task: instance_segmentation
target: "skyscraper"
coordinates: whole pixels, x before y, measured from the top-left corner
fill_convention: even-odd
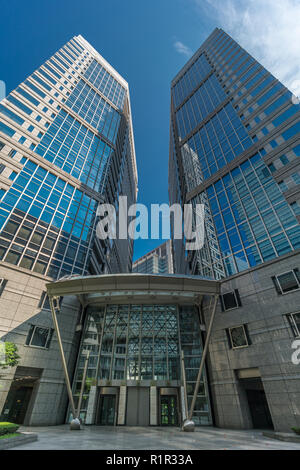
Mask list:
[[[217,246],[210,248],[210,256],[205,252],[195,255],[200,257],[196,265],[192,265],[192,270],[213,277],[229,276],[300,248],[299,163],[299,104],[294,104],[291,92],[222,30],[216,29],[174,79],[172,83],[172,122],[171,159],[183,177],[179,193],[185,202],[194,202],[203,197],[207,198],[207,214],[212,216],[216,233]],[[197,155],[200,176],[191,189],[188,179],[189,174],[184,167],[188,153]],[[171,198],[176,187],[171,184]]]
[[[76,36],[46,61],[0,103],[0,320],[1,340],[16,342],[22,359],[17,369],[12,372],[26,388],[22,393],[9,373],[2,382],[0,410],[6,418],[14,418],[17,413],[17,398],[27,403],[32,414],[21,418],[28,422],[44,422],[43,397],[51,388],[58,405],[62,397],[62,370],[56,363],[58,355],[56,340],[52,336],[52,324],[45,289],[45,282],[67,276],[131,271],[133,240],[101,240],[96,237],[97,209],[100,202],[112,203],[118,211],[118,195],[127,195],[129,204],[135,203],[137,191],[137,175],[128,84],[94,48],[82,36]],[[75,330],[77,320],[77,306],[73,305],[74,314],[60,318],[65,330],[67,358],[71,371],[77,342]],[[60,417],[53,415],[53,422]],[[26,413],[26,405],[21,413]]]
[[[172,244],[171,240],[168,240],[153,250],[147,253],[141,257],[133,263],[132,271],[133,273],[154,274],[169,274],[173,274],[172,248]]]
[[[296,97],[278,80],[225,32],[217,27],[199,49],[174,78],[171,85],[171,108],[169,182],[170,203],[191,203],[195,209],[196,203],[205,205],[205,236],[203,249],[187,252],[181,240],[174,240],[174,270],[178,273],[188,273],[221,280],[222,292],[215,322],[210,350],[210,371],[215,405],[216,421],[220,426],[243,427],[273,426],[277,429],[286,430],[300,423],[299,408],[299,399],[289,394],[296,382],[297,368],[291,361],[293,339],[300,336],[300,274],[300,106]],[[264,411],[261,423],[255,411],[255,407]]]

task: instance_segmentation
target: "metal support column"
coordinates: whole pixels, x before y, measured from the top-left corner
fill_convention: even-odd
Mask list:
[[[54,306],[53,299],[53,297],[49,296],[49,301],[53,320],[54,326],[58,341],[61,357],[65,378],[67,389],[69,399],[73,416],[73,420],[77,419],[77,416],[73,397],[68,372],[67,366],[64,353],[61,337]]]
[[[192,420],[192,418],[194,411],[196,401],[199,388],[200,384],[200,382],[203,371],[209,344],[213,324],[217,305],[218,297],[218,295],[215,295],[215,298],[208,329],[205,342],[204,348],[202,354],[200,365],[195,388],[190,410],[189,415],[189,420]]]
[[[187,393],[186,378],[184,360],[184,351],[181,351],[181,369],[183,385],[184,393],[184,394],[185,413],[186,413],[185,419],[187,419],[188,415],[188,406]]]

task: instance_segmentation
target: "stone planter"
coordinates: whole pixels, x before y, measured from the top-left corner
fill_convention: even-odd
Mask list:
[[[38,439],[38,435],[30,432],[23,432],[18,435],[13,437],[5,438],[0,439],[0,450],[4,450],[16,447],[25,444],[37,441]]]

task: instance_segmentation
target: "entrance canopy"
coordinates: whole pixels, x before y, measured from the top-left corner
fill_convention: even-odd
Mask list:
[[[220,294],[220,281],[208,280],[197,276],[175,275],[158,275],[133,273],[131,274],[109,274],[93,276],[79,276],[66,278],[47,284],[47,291],[50,298],[69,295],[73,295],[77,296],[81,304],[85,306],[92,304],[111,303],[130,303],[145,302],[149,303],[166,302],[170,303],[170,301],[185,303],[185,302],[199,304],[204,295],[213,296]]]
[[[172,371],[178,364],[180,347],[182,366],[181,379],[184,389],[184,403],[182,403],[182,414],[184,418],[191,420],[195,406],[217,304],[220,291],[220,282],[206,279],[197,276],[175,275],[133,274],[109,274],[94,276],[74,276],[66,278],[47,284],[47,289],[54,325],[58,340],[73,417],[78,418],[80,412],[85,380],[89,359],[89,351],[86,358],[77,410],[75,406],[56,314],[59,303],[57,298],[67,296],[76,296],[82,306],[82,311],[88,312],[96,310],[100,319],[104,315],[108,318],[103,327],[102,335],[105,339],[100,341],[102,349],[102,357],[99,349],[99,357],[102,363],[101,374],[105,379],[122,379],[118,376],[111,378],[112,368],[110,364],[108,376],[105,369],[106,359],[112,363],[111,358],[113,349],[107,346],[110,338],[115,338],[115,329],[123,330],[125,325],[126,334],[123,339],[117,338],[120,343],[120,351],[126,343],[135,353],[138,344],[137,358],[126,355],[119,351],[116,357],[119,362],[117,373],[122,372],[124,381],[125,361],[127,357],[127,374],[130,380],[140,378],[147,379],[159,376],[159,365],[161,361],[154,353],[156,343],[168,344],[167,352],[163,356],[162,362],[168,362],[168,379],[170,379],[170,366]],[[207,329],[206,338],[202,353],[194,359],[194,363],[199,363],[199,368],[189,411],[187,392],[187,383],[190,379],[185,377],[184,354],[184,341],[179,345],[179,330],[184,328],[183,324],[178,328],[181,316],[180,309],[187,309],[187,314],[190,306],[200,305],[204,296],[209,298],[209,324]],[[145,321],[144,329],[135,325],[141,320],[140,313],[130,311],[128,318],[128,307],[133,309],[138,307],[142,311]],[[164,312],[164,317],[175,322],[173,327],[168,331],[166,319],[160,319],[160,312]],[[142,349],[151,343],[151,356],[149,360],[150,353],[146,347],[147,357],[142,356]],[[195,354],[194,347],[187,349],[188,355]],[[167,411],[169,404],[173,409],[169,402],[162,403]],[[103,409],[106,410],[107,400],[103,399]],[[139,365],[138,372],[134,373],[136,364]],[[186,323],[186,313],[181,323]],[[122,310],[122,305],[127,308],[126,312]],[[163,329],[162,336],[157,332]],[[178,371],[173,378],[177,380]],[[191,329],[195,323],[190,322]],[[171,346],[174,342],[174,352]],[[145,365],[150,361],[150,367]],[[124,366],[121,371],[121,361]],[[143,305],[142,310],[138,304]],[[133,318],[133,323],[128,323]]]

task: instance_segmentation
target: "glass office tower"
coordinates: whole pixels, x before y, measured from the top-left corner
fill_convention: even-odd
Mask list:
[[[278,80],[225,32],[217,27],[172,81],[169,174],[169,192],[171,204],[179,203],[204,204],[205,208],[205,235],[203,249],[187,252],[181,240],[174,240],[174,273],[188,273],[221,280],[221,292],[210,340],[207,371],[211,388],[215,422],[219,427],[242,428],[271,428],[289,433],[292,427],[300,426],[298,366],[292,363],[293,341],[300,336],[299,320],[300,286],[300,101]]]
[[[206,208],[206,240],[204,248],[200,252],[186,254],[190,272],[218,279],[235,274],[300,248],[300,171],[299,167],[300,145],[300,107],[290,91],[221,29],[216,29],[173,80],[171,90],[171,133],[169,189],[171,202],[192,203],[204,203]],[[182,269],[183,246],[177,242],[175,246],[175,270]],[[199,176],[197,181],[190,178],[186,167],[188,162],[196,159]]]
[[[117,256],[118,247],[95,241],[96,210],[100,201],[116,204],[119,193],[128,194],[129,204],[135,202],[137,184],[128,87],[125,81],[81,36],[72,39],[3,100],[0,107],[1,157],[0,204],[0,260],[54,278],[72,274],[129,271],[131,267],[132,243],[123,247],[127,255]]]
[[[18,368],[9,370],[1,379],[0,412],[5,420],[35,424],[53,424],[64,421],[66,401],[61,366],[45,286],[46,282],[68,276],[123,272],[131,272],[133,241],[129,240],[100,240],[96,237],[97,207],[102,202],[114,204],[118,215],[118,195],[127,195],[129,204],[136,203],[137,187],[137,174],[128,84],[110,64],[81,36],[75,36],[47,60],[0,103],[0,340],[16,342],[21,358]],[[74,366],[80,336],[78,304],[74,299],[69,305],[69,314],[61,315],[59,320],[63,328],[63,341],[70,372]],[[53,393],[52,410],[47,408],[49,393]]]

